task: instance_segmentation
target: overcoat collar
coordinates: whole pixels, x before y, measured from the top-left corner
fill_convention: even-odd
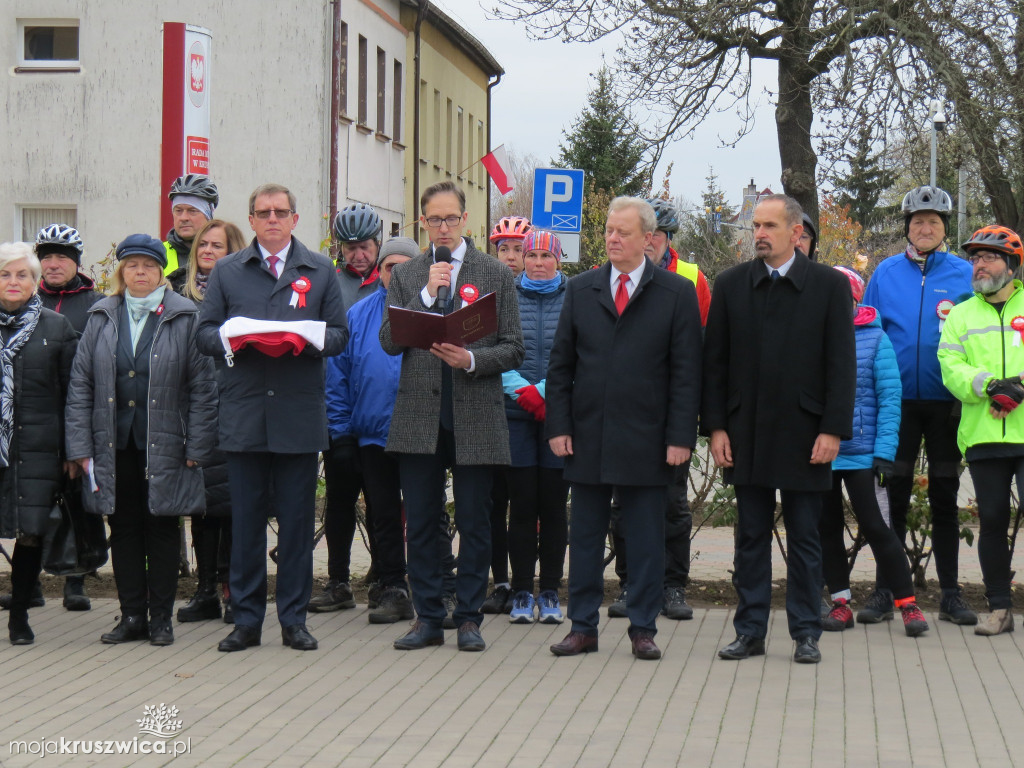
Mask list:
[[[598,303],[612,314],[618,318],[618,312],[615,305],[611,290],[611,263],[606,261],[598,270],[599,275],[592,288],[598,292]],[[653,278],[653,271],[656,267],[650,260],[645,257],[645,266],[638,283],[623,314],[637,301],[640,295]]]
[[[788,280],[798,291],[802,291],[805,284],[810,267],[810,260],[800,250],[796,248],[793,263],[785,275],[778,279],[783,280]],[[751,285],[756,288],[763,282],[770,280],[770,274],[762,260],[755,258],[750,263]]]

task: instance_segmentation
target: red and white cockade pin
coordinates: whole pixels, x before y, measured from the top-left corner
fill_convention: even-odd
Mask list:
[[[1014,346],[1019,346],[1024,339],[1024,316],[1015,316],[1010,323],[1010,327],[1014,330],[1018,332],[1019,336],[1014,339]]]
[[[300,308],[306,308],[306,301],[305,294],[311,289],[311,282],[307,277],[301,276],[294,281],[291,286],[293,290],[293,294],[290,302],[290,306]]]
[[[939,301],[936,307],[936,313],[938,318],[943,321],[946,320],[950,311],[954,306],[954,302],[949,299],[944,299]]]
[[[465,304],[471,304],[479,298],[479,291],[475,285],[467,283],[461,287],[459,292],[461,297]]]

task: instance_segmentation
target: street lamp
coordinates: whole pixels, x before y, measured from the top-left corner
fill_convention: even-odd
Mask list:
[[[937,142],[937,133],[945,130],[947,119],[943,109],[943,103],[941,99],[933,99],[930,104],[929,113],[929,117],[931,129],[930,183],[932,187],[936,186]]]

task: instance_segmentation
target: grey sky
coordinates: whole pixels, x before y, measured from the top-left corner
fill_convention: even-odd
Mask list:
[[[608,39],[588,44],[566,44],[556,40],[538,41],[529,39],[521,25],[489,19],[477,0],[432,0],[484,44],[507,72],[495,90],[492,111],[492,144],[504,144],[522,154],[533,154],[545,163],[555,155],[563,133],[586,104],[586,96],[594,81],[588,76],[600,69],[602,52],[610,65],[615,59],[615,42]],[[730,203],[737,206],[742,190],[752,177],[760,190],[767,186],[781,192],[780,167],[773,112],[762,88],[774,85],[774,67],[765,66],[755,73],[756,100],[759,104],[754,130],[734,147],[724,147],[721,138],[732,139],[740,123],[733,113],[716,114],[700,126],[693,137],[674,142],[666,151],[655,175],[655,191],[659,191],[667,163],[674,162],[670,194],[698,202],[711,164]],[[485,7],[492,7],[496,0],[484,0]],[[638,117],[643,117],[641,108],[634,109]]]

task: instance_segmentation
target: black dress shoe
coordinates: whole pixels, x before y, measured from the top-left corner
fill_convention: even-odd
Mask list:
[[[432,627],[418,620],[413,623],[409,632],[394,642],[394,648],[398,650],[415,650],[430,646],[438,646],[444,644],[444,633],[440,627]]]
[[[555,656],[573,656],[582,653],[586,653],[593,652],[598,650],[598,639],[597,635],[590,635],[580,632],[572,631],[560,642],[549,647],[551,651]]]
[[[318,642],[308,631],[304,624],[297,624],[282,628],[282,644],[296,650],[309,651],[318,649]]]
[[[173,631],[170,618],[153,620],[150,625],[150,644],[156,646],[168,646],[174,643]]]
[[[661,651],[656,645],[651,634],[644,632],[638,632],[631,637],[632,651],[633,656],[641,660],[657,660],[661,658]]]
[[[765,651],[764,639],[745,635],[737,635],[735,640],[720,650],[718,654],[720,658],[730,660],[742,660],[757,655],[763,655]]]
[[[475,622],[467,621],[462,624],[458,629],[457,642],[458,650],[474,652],[483,651],[486,647],[478,626]]]
[[[116,627],[110,632],[101,635],[101,642],[108,644],[117,644],[132,641],[144,640],[149,638],[148,625],[145,616],[122,616]]]
[[[808,636],[806,637],[797,639],[797,644],[793,659],[798,663],[815,664],[821,662],[821,654],[819,649],[817,640],[812,637]]]
[[[261,645],[261,630],[256,627],[251,627],[239,625],[235,625],[233,631],[223,640],[218,645],[218,650],[224,652],[232,652],[244,650],[246,648]]]

